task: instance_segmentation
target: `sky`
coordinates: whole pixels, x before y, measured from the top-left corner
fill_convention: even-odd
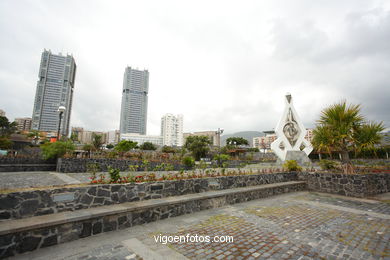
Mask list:
[[[105,131],[119,129],[120,109],[123,75],[126,66],[150,70],[147,134],[159,135],[161,116],[166,113],[184,114],[184,132],[224,129],[226,133],[251,130],[260,131],[274,129],[284,109],[284,95],[288,92],[292,94],[296,110],[306,127],[314,127],[322,109],[346,99],[348,103],[361,104],[363,113],[368,120],[383,121],[387,128],[390,123],[390,1],[353,0],[235,1],[182,1],[153,1],[25,0],[0,0],[0,109],[4,110],[11,121],[16,117],[31,117],[41,54],[44,49],[49,49],[55,54],[73,54],[77,65],[77,70],[71,124],[88,130]]]

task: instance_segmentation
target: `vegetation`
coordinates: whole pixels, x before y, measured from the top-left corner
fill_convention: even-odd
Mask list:
[[[126,152],[136,148],[137,146],[137,142],[135,142],[128,140],[122,140],[116,145],[114,149],[119,152]]]
[[[96,178],[96,174],[99,170],[100,172],[100,168],[99,164],[95,163],[89,163],[85,166],[87,166],[87,173],[88,171],[91,175],[90,179],[93,180],[97,179]]]
[[[187,156],[185,157],[184,157],[182,161],[184,165],[187,169],[192,169],[195,165],[195,161],[191,156]]]
[[[225,162],[229,160],[230,160],[230,156],[226,154],[216,154],[213,159],[216,161],[217,161],[217,165],[220,167],[223,167],[224,163]]]
[[[153,150],[153,151],[157,149],[157,148],[153,143],[149,142],[144,142],[139,148],[142,150]]]
[[[381,141],[380,133],[384,128],[382,123],[366,122],[364,118],[360,113],[360,105],[347,105],[345,101],[342,102],[333,105],[323,110],[317,126],[313,132],[313,146],[319,151],[325,151],[329,153],[334,151],[341,153],[341,160],[344,165],[343,168],[345,173],[353,172],[353,169],[349,155],[349,151],[353,150],[372,149]]]
[[[73,152],[75,149],[75,147],[73,143],[69,141],[64,142],[60,141],[56,141],[58,142],[50,143],[46,143],[42,145],[41,144],[42,154],[44,159],[55,159],[59,158],[63,156],[67,153]]]
[[[15,132],[17,128],[16,129],[17,125],[16,122],[9,122],[8,118],[4,116],[0,116],[0,136],[3,137],[8,136]]]
[[[103,135],[96,134],[94,133],[92,137],[92,144],[95,150],[100,150],[104,142],[103,137]]]
[[[176,149],[170,146],[166,146],[166,145],[162,147],[162,152],[165,153],[176,153]]]
[[[297,162],[298,161],[292,160],[286,160],[284,164],[283,163],[283,168],[287,170],[288,171],[301,171],[302,169],[303,168],[299,166]]]
[[[245,139],[241,137],[229,137],[228,139],[227,137],[226,144],[230,145],[234,145],[238,146],[243,145],[249,145],[249,142]]]
[[[108,172],[110,176],[110,183],[117,183],[120,178],[121,178],[120,174],[120,170],[115,168],[113,168],[109,166],[108,167]]]
[[[10,139],[9,136],[16,131],[16,122],[14,122],[10,123],[7,117],[1,116],[0,117],[0,149],[11,149],[13,145],[13,143]]]
[[[35,130],[31,130],[27,135],[27,137],[32,139],[32,143],[35,145],[38,145],[41,138],[44,137],[39,131]]]
[[[114,146],[113,144],[107,144],[106,147],[107,149],[111,149],[115,147]]]
[[[337,162],[330,160],[322,159],[324,160],[320,160],[318,163],[322,170],[330,170],[337,169]]]
[[[11,149],[13,145],[13,142],[7,137],[0,137],[0,149]]]
[[[186,139],[185,148],[186,148],[190,151],[191,151],[195,159],[195,160],[199,161],[201,157],[205,157],[207,153],[209,150],[209,146],[211,142],[210,138],[206,136],[190,136]]]

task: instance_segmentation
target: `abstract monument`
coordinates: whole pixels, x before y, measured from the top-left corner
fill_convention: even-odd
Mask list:
[[[292,101],[292,97],[289,93],[284,97],[286,98],[285,102],[286,106],[282,116],[279,122],[276,127],[275,131],[278,138],[271,144],[271,148],[275,153],[281,161],[290,160],[296,160],[299,164],[309,163],[311,162],[308,156],[313,149],[312,145],[304,138],[306,134],[306,130],[298,116],[293,105]]]

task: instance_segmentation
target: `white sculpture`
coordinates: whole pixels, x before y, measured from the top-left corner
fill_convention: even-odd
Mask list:
[[[271,148],[279,158],[281,161],[285,161],[288,151],[302,151],[306,154],[306,158],[310,154],[313,149],[312,145],[304,138],[307,132],[301,121],[298,116],[294,107],[292,103],[292,98],[291,94],[287,93],[285,97],[286,106],[282,116],[279,122],[276,127],[275,131],[278,138],[271,144]]]

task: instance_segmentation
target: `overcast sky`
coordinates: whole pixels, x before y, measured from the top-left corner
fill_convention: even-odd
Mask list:
[[[0,107],[12,121],[16,117],[31,117],[42,49],[49,49],[54,53],[73,54],[78,66],[71,119],[71,126],[79,126],[89,130],[110,130],[119,129],[120,108],[123,74],[126,66],[150,70],[148,118],[147,134],[159,134],[161,116],[166,113],[184,114],[184,131],[216,130],[219,126],[229,133],[247,130],[264,131],[275,127],[283,110],[285,92],[291,92],[296,109],[306,127],[313,127],[322,109],[345,98],[348,102],[361,104],[363,113],[370,120],[382,121],[390,127],[390,1],[349,0],[255,1],[168,1],[79,1],[0,0]]]

